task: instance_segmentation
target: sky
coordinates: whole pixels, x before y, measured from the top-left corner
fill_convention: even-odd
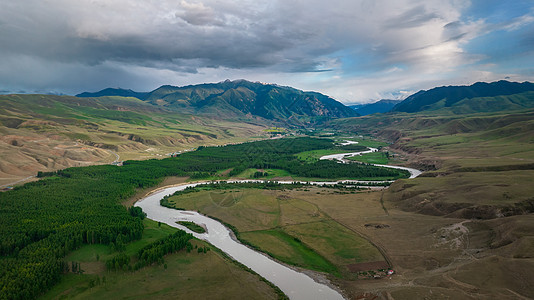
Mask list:
[[[291,86],[299,89],[324,93],[344,103],[368,103],[383,99],[402,99],[417,91],[445,85],[467,85],[479,81],[534,81],[534,0],[282,0],[68,0],[0,0],[0,92],[49,93],[76,94],[85,91],[96,91],[109,87],[149,91],[166,84],[178,86],[241,79]]]

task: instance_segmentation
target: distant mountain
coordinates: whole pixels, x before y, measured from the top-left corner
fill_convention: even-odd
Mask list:
[[[384,113],[388,112],[396,105],[401,102],[403,101],[401,100],[392,100],[384,99],[373,103],[366,104],[350,105],[349,107],[353,108],[358,114],[362,116],[364,115],[368,115],[376,113]]]
[[[529,82],[520,83],[504,81],[488,83],[478,82],[470,86],[447,86],[434,88],[424,92],[424,90],[410,96],[400,103],[395,106],[391,111],[398,112],[406,112],[410,113],[422,111],[429,111],[447,108],[457,114],[479,112],[486,112],[507,110],[520,109],[530,107],[534,107],[534,84]]]
[[[76,95],[76,97],[88,98],[89,97],[115,96],[128,97],[134,97],[143,100],[148,94],[149,93],[136,92],[129,89],[113,88],[106,88],[106,89],[96,92],[90,93],[92,92],[84,92]]]
[[[323,118],[335,118],[359,116],[356,112],[343,104],[325,95],[314,92],[306,92],[289,87],[240,80],[232,81],[227,80],[223,82],[194,85],[179,87],[166,85],[148,93],[138,93],[138,98],[153,105],[183,112],[198,114],[209,115],[224,119],[247,118],[260,118],[288,124],[299,125]],[[117,89],[107,89],[94,94],[105,96],[116,95]],[[136,92],[130,91],[129,96]]]

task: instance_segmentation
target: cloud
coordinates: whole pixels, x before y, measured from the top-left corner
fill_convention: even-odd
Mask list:
[[[122,61],[140,64],[162,61],[172,64],[173,61],[194,60],[202,66],[239,68],[274,67],[279,70],[312,70],[321,63],[317,56],[331,54],[348,46],[356,47],[363,42],[379,44],[379,49],[406,48],[406,42],[398,39],[409,39],[411,44],[419,42],[423,47],[438,41],[423,41],[420,32],[438,20],[448,20],[448,16],[438,15],[438,11],[425,4],[409,5],[414,1],[403,1],[404,12],[392,13],[386,8],[394,1],[382,1],[371,8],[373,15],[368,15],[369,6],[358,2],[335,1],[331,4],[320,1],[299,2],[278,2],[253,8],[252,2],[244,1],[225,3],[217,1],[191,2],[160,1],[151,3],[142,1],[49,1],[47,7],[40,1],[33,0],[10,5],[11,9],[3,12],[13,29],[2,34],[2,39],[8,47],[4,50],[36,56],[51,60],[79,62],[93,65],[107,61]],[[375,20],[387,20],[385,29],[380,32],[380,22]],[[22,14],[27,17],[18,19]]]
[[[224,17],[220,17],[216,16],[215,12],[211,7],[207,7],[202,3],[190,3],[186,1],[182,1],[181,4],[184,10],[183,12],[179,12],[174,15],[179,18],[192,25],[209,26],[223,26],[225,23]]]
[[[108,1],[102,0],[4,1],[0,6],[0,54],[4,58],[0,63],[0,88],[9,88],[8,84],[31,88],[68,89],[67,83],[87,90],[119,85],[146,90],[154,85],[218,81],[226,78],[269,79],[273,82],[305,89],[317,89],[348,101],[350,97],[368,98],[388,95],[397,89],[411,90],[423,86],[430,79],[438,81],[453,77],[458,69],[476,65],[488,56],[467,50],[465,46],[478,37],[496,31],[517,31],[532,23],[532,13],[494,24],[483,18],[464,17],[463,13],[469,6],[469,1],[453,0],[367,0],[356,1],[334,0],[257,1],[247,0],[226,1],[216,0],[163,0],[157,1],[123,0]],[[20,60],[24,68],[16,67],[16,60]],[[533,42],[528,36],[524,40],[526,44]],[[373,84],[368,77],[382,84]]]
[[[503,24],[499,24],[503,27],[501,28],[508,31],[513,31],[523,27],[529,24],[534,23],[534,13],[530,13],[532,14],[527,14],[516,18],[512,20],[510,22],[506,22]]]

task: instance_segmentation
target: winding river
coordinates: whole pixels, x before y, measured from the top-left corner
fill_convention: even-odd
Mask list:
[[[350,163],[351,161],[344,159],[347,157],[351,157],[369,153],[376,152],[379,150],[375,148],[367,147],[370,149],[363,151],[357,152],[353,152],[337,154],[327,155],[320,157],[320,160],[337,160],[342,163]],[[380,167],[392,168],[404,170],[409,171],[410,175],[409,179],[417,177],[423,172],[416,169],[405,167],[390,165],[371,164]],[[357,144],[359,142],[347,141],[341,145]]]
[[[181,211],[164,207],[160,205],[160,201],[164,196],[169,195],[186,188],[195,186],[202,183],[196,183],[194,184],[185,184],[177,186],[165,188],[142,199],[135,204],[135,206],[141,207],[150,219],[167,224],[193,234],[197,238],[207,241],[222,250],[236,260],[245,265],[280,288],[290,299],[343,299],[341,294],[328,286],[324,284],[318,283],[308,276],[285,266],[274,261],[265,255],[259,253],[247,247],[233,239],[229,230],[223,225],[217,221],[193,211]],[[194,232],[180,225],[176,224],[177,221],[191,221],[198,224],[204,225],[207,229],[207,233],[199,234]]]
[[[239,262],[245,265],[280,288],[290,299],[343,299],[342,294],[325,284],[314,281],[311,277],[296,271],[273,260],[268,257],[245,246],[234,239],[229,229],[217,221],[193,211],[183,211],[167,208],[160,205],[160,200],[165,196],[173,194],[188,187],[193,187],[202,183],[190,183],[167,187],[157,191],[138,201],[135,206],[141,207],[149,219],[167,224],[192,234],[197,238],[207,241],[220,249]],[[207,229],[206,233],[198,234],[176,223],[178,221],[190,221],[203,226]],[[347,153],[324,156],[320,159],[335,159],[345,163],[345,157],[378,151],[372,148],[367,151]],[[409,170],[412,179],[422,173],[418,170],[403,167],[379,165],[381,166]],[[313,184],[334,184],[338,182],[309,182]],[[357,183],[362,181],[342,181],[346,182]],[[248,182],[257,182],[257,180],[244,180]],[[291,181],[283,182],[279,183],[292,183]]]

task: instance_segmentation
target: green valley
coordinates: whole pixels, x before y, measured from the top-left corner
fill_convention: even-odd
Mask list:
[[[0,193],[0,299],[117,298],[215,297],[246,298],[284,299],[289,295],[210,244],[147,217],[134,202],[166,186],[196,182],[207,183],[163,198],[162,205],[180,210],[197,211],[224,223],[243,244],[322,282],[329,282],[347,298],[386,297],[409,299],[438,295],[443,298],[534,297],[527,281],[533,276],[534,206],[531,183],[534,167],[532,91],[509,89],[509,94],[478,94],[479,85],[455,91],[453,87],[419,92],[396,106],[391,113],[355,117],[342,113],[337,117],[310,116],[307,111],[290,111],[298,122],[280,122],[289,108],[276,104],[271,112],[282,109],[285,113],[269,117],[252,106],[231,115],[241,97],[279,92],[311,96],[294,90],[246,82],[226,82],[219,85],[176,87],[165,86],[149,94],[107,90],[120,96],[80,97],[42,95],[1,95],[2,152],[1,170],[4,181],[37,174],[36,181]],[[347,163],[319,159],[325,155],[366,151],[370,147],[379,151],[350,157]],[[318,186],[304,183],[310,181],[338,181],[351,179],[387,182]],[[408,179],[408,171],[374,166],[370,164],[404,165],[425,171],[419,177]],[[210,234],[203,225],[187,221],[173,220],[195,233]],[[230,183],[242,179],[261,180],[254,183]],[[279,184],[275,180],[299,181],[303,183]],[[220,119],[212,113],[220,109]]]

